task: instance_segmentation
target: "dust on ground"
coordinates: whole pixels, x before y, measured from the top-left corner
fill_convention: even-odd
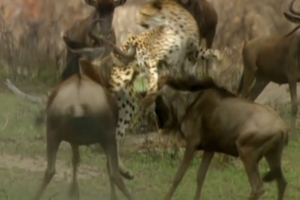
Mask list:
[[[34,172],[44,172],[46,168],[47,164],[47,160],[43,157],[29,158],[31,157],[25,157],[18,155],[13,155],[3,154],[1,155],[0,156],[0,169],[4,169],[13,170],[13,168],[17,168],[21,169],[25,171]],[[58,160],[57,158],[56,163],[56,173],[54,177],[54,179],[61,180],[66,180],[70,181],[72,177],[72,173],[71,166],[67,166],[69,165],[66,161]],[[99,177],[99,175],[102,171],[95,167],[83,164],[80,164],[80,168],[78,170],[78,178],[82,179],[86,179],[94,177]]]

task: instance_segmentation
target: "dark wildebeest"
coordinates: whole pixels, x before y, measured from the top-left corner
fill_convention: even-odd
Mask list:
[[[89,5],[95,7],[95,9],[87,18],[77,20],[69,29],[65,31],[64,36],[72,40],[90,47],[91,46],[96,47],[100,46],[103,47],[102,50],[98,52],[97,56],[101,56],[103,57],[109,54],[110,50],[106,43],[96,40],[89,33],[89,26],[94,20],[98,20],[99,27],[95,27],[93,31],[97,34],[101,34],[107,38],[111,41],[115,43],[116,40],[114,31],[112,27],[112,21],[115,8],[126,3],[126,0],[84,0]],[[78,62],[80,55],[67,49],[66,61],[67,65],[66,68],[71,68],[70,70],[77,71],[72,68],[74,62]]]
[[[211,3],[205,0],[174,0],[176,1],[183,7],[191,13],[197,22],[199,29],[199,33],[200,39],[204,38],[206,42],[206,48],[211,48],[212,46],[216,31],[216,28],[218,20],[218,16],[216,11]]]
[[[38,200],[51,180],[55,173],[55,165],[57,152],[60,144],[63,141],[69,142],[72,148],[72,155],[73,176],[70,193],[74,198],[79,198],[79,194],[77,180],[77,169],[80,161],[79,148],[80,145],[100,144],[104,151],[107,159],[107,167],[109,176],[111,195],[110,199],[117,199],[115,188],[115,184],[129,200],[132,200],[133,198],[125,186],[119,170],[118,155],[116,137],[116,128],[118,117],[118,107],[114,98],[103,85],[105,85],[104,81],[102,77],[88,60],[80,59],[80,68],[76,74],[61,83],[55,87],[48,99],[47,108],[46,136],[47,140],[47,168],[41,185],[33,199]]]
[[[284,36],[260,36],[250,41],[244,46],[242,54],[243,55],[244,69],[238,92],[240,96],[255,100],[258,96],[268,84],[270,82],[274,82],[280,84],[288,83],[290,92],[292,106],[291,107],[292,111],[291,116],[291,133],[293,137],[297,138],[296,127],[296,120],[298,111],[297,100],[297,83],[300,79],[300,72],[298,67],[299,63],[299,55],[300,50],[299,48],[300,36],[298,32],[296,32],[300,27],[299,25]],[[295,23],[300,24],[300,12],[296,12],[293,8],[293,4],[295,0],[290,3],[289,9],[290,13],[283,12],[286,19]],[[253,87],[252,85],[255,80]]]
[[[164,104],[164,111],[168,110],[168,114],[172,116],[171,122],[172,128],[180,132],[185,139],[186,143],[186,147],[183,160],[176,174],[173,184],[164,199],[170,200],[183,177],[193,157],[194,153],[198,150],[204,150],[202,162],[198,170],[197,179],[197,188],[194,200],[200,200],[201,190],[206,174],[207,170],[215,152],[219,152],[236,157],[240,157],[244,165],[252,190],[247,200],[257,200],[264,192],[263,181],[268,182],[276,180],[278,185],[278,199],[282,200],[287,183],[282,171],[281,164],[281,158],[284,147],[288,144],[288,135],[285,124],[278,114],[269,107],[255,103],[246,99],[239,98],[235,95],[224,89],[219,87],[210,79],[202,81],[196,80],[192,77],[187,79],[175,79],[169,76],[166,76],[159,79],[159,91],[157,96],[161,98],[160,104]],[[259,161],[265,157],[269,165],[270,169],[261,180],[258,168]]]

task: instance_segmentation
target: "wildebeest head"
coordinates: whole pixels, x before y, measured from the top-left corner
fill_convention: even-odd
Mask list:
[[[98,18],[97,20],[94,20],[90,25],[89,29],[89,33],[90,37],[94,39],[100,43],[101,42],[105,43],[105,45],[109,46],[115,56],[119,62],[118,63],[118,64],[123,63],[120,65],[126,65],[130,62],[135,58],[136,50],[135,46],[134,48],[133,46],[129,52],[124,52],[111,41],[103,36],[104,35],[98,35],[93,32],[94,26],[99,22]],[[99,52],[101,47],[82,47],[84,48],[79,48],[70,50],[75,53],[83,55],[83,54],[97,52],[98,50]]]
[[[135,54],[136,52],[135,47],[130,49],[132,50],[127,53],[122,51],[112,42],[105,38],[101,35],[97,35],[92,31],[94,25],[99,21],[98,19],[93,21],[90,25],[89,30],[89,35],[96,40],[100,42],[104,42],[105,45],[98,47],[94,47],[72,40],[64,35],[63,39],[69,51],[75,54],[77,56],[74,56],[65,69],[62,74],[61,80],[64,80],[71,76],[77,72],[79,68],[78,62],[80,57],[84,57],[90,61],[94,61],[93,63],[101,68],[101,72],[106,79],[109,80],[112,67],[116,65],[121,66],[125,66],[135,58]],[[114,59],[115,56],[112,56],[112,54],[107,54],[110,49],[113,49],[114,55],[118,55],[118,59]],[[106,56],[102,56],[106,54]]]
[[[102,36],[103,35],[106,38],[108,38],[114,42],[115,42],[115,37],[114,32],[112,29],[112,20],[114,12],[114,9],[118,6],[120,6],[126,3],[126,0],[85,0],[85,1],[87,4],[92,6],[95,7],[98,16],[99,22],[99,24],[101,27],[100,31]]]
[[[199,82],[193,75],[188,78],[180,79],[175,79],[168,75],[167,75],[160,78],[158,82],[158,91],[157,96],[155,100],[155,110],[158,120],[159,128],[168,129],[176,129],[180,124],[185,114],[188,113],[188,110],[196,100],[198,96],[200,91],[204,89],[216,86],[213,80],[209,76]],[[149,106],[153,102],[147,102]],[[149,98],[149,101],[154,100],[151,98]]]

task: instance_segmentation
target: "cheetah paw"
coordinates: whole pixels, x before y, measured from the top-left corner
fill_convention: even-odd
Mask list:
[[[133,180],[134,179],[134,175],[131,173],[133,172],[127,171],[124,172],[122,171],[120,172],[123,177],[128,180]]]

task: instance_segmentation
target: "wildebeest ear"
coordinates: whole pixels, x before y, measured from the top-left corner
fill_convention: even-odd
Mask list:
[[[162,8],[162,4],[161,0],[155,0],[152,5],[153,5],[153,7],[158,9],[159,10],[163,9]]]

